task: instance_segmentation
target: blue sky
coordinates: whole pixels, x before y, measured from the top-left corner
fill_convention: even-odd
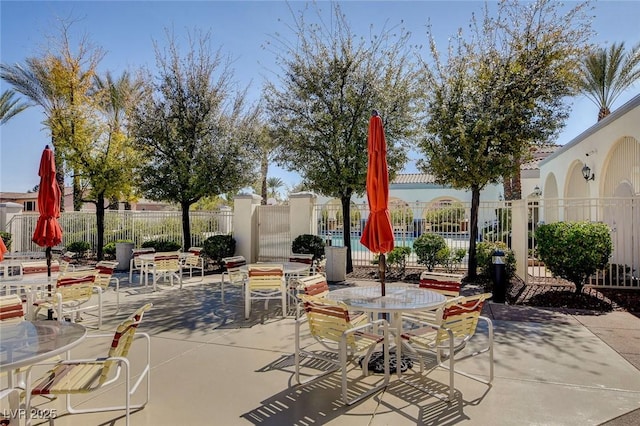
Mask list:
[[[285,1],[1,1],[0,5],[0,61],[6,64],[23,63],[28,56],[38,56],[47,42],[47,36],[56,36],[56,20],[63,18],[77,21],[71,27],[72,38],[86,35],[93,44],[104,49],[106,54],[99,67],[101,71],[109,70],[117,76],[126,69],[134,70],[142,66],[153,68],[155,61],[153,42],[165,45],[165,29],[172,29],[179,36],[195,29],[210,31],[214,47],[219,47],[234,59],[235,78],[241,86],[250,85],[250,97],[257,98],[265,78],[277,71],[272,53],[261,47],[275,33],[289,34],[285,24],[291,22],[291,15]],[[466,27],[473,12],[480,13],[483,7],[482,1],[341,1],[341,5],[356,35],[367,34],[371,24],[377,34],[384,25],[393,26],[401,23],[411,31],[413,44],[426,44],[425,27],[430,19],[442,49],[458,27]],[[24,192],[38,184],[37,170],[42,149],[49,141],[49,134],[42,124],[44,117],[40,108],[30,108],[0,127],[0,191]],[[592,41],[601,44],[623,41],[629,46],[640,42],[640,1],[596,1],[593,27],[597,34]],[[572,99],[572,114],[557,142],[564,145],[593,124],[597,116],[597,107],[584,97]],[[298,182],[300,177],[271,165],[270,176],[280,177],[289,186]],[[618,107],[639,91],[637,86],[619,98],[614,107]],[[304,6],[304,2],[292,1],[289,6],[296,11]],[[416,172],[412,163],[407,165],[405,172]],[[6,83],[0,82],[1,91],[9,88]],[[322,8],[329,9],[329,3],[321,2]]]

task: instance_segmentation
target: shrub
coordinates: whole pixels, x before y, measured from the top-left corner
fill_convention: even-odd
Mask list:
[[[571,281],[576,287],[576,293],[580,293],[588,278],[598,270],[606,266],[612,251],[612,243],[609,226],[603,223],[577,222],[558,222],[556,223],[540,225],[536,230],[537,251],[539,257],[550,271],[555,275]]]
[[[220,270],[223,266],[222,258],[233,256],[235,254],[236,242],[232,235],[215,235],[208,238],[203,242],[202,249],[202,255],[210,259]]]
[[[480,275],[487,279],[491,279],[493,270],[493,264],[492,259],[494,251],[499,250],[505,252],[505,266],[506,280],[508,281],[515,275],[516,264],[515,255],[513,251],[507,247],[505,243],[500,241],[494,242],[489,242],[488,241],[476,243],[476,249],[477,263],[480,270]]]
[[[324,242],[321,237],[315,235],[307,234],[301,234],[295,238],[292,242],[291,249],[293,253],[306,254],[312,254],[315,256],[313,258],[314,262],[318,262],[324,257],[325,253],[325,247]]]
[[[455,268],[454,266],[462,262],[463,259],[467,253],[467,250],[463,248],[452,250],[448,247],[446,247],[437,254],[441,259],[441,264],[447,272],[454,272]]]
[[[69,251],[76,253],[76,258],[80,259],[86,257],[87,252],[90,248],[90,244],[88,242],[84,241],[78,241],[71,243],[66,246],[66,250]]]
[[[11,233],[0,231],[0,236],[2,239],[8,251],[11,251],[11,245],[12,237]]]
[[[416,238],[413,244],[413,249],[416,254],[418,259],[417,262],[426,266],[429,271],[433,271],[436,265],[442,263],[443,260],[441,251],[447,247],[445,239],[439,235],[431,233],[425,233]]]
[[[387,254],[387,264],[391,267],[397,268],[400,274],[403,275],[405,274],[407,257],[411,254],[412,251],[410,247],[404,246],[396,246],[392,251]]]
[[[143,248],[154,248],[156,252],[166,252],[177,251],[182,248],[180,244],[174,241],[154,240],[144,242],[141,246]]]

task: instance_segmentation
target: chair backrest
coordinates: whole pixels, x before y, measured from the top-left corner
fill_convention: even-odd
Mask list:
[[[428,272],[423,272],[421,275],[419,284],[420,288],[424,288],[435,291],[448,297],[456,297],[460,294],[460,289],[463,276],[455,274],[447,274]]]
[[[134,339],[136,330],[141,322],[145,312],[149,310],[153,305],[152,303],[148,303],[139,308],[128,318],[121,323],[116,330],[108,354],[109,357],[127,357],[131,345]],[[108,379],[109,371],[113,364],[113,361],[107,361],[102,371],[100,379],[100,383],[104,383]]]
[[[67,251],[60,256],[59,261],[59,273],[65,274],[70,268],[73,269],[72,263],[75,258],[76,254],[75,252]]]
[[[201,247],[192,247],[187,251],[186,256],[184,259],[184,264],[188,266],[200,266],[201,253],[202,249]]]
[[[156,252],[154,256],[154,265],[155,269],[160,270],[167,270],[176,271],[180,270],[180,257],[179,252],[175,251],[176,252]]]
[[[136,248],[132,249],[132,259],[136,268],[140,268],[142,266],[142,262],[139,258],[140,255],[145,254],[155,253],[155,249],[152,247],[148,247],[150,248]]]
[[[289,261],[292,262],[302,263],[310,265],[314,264],[313,263],[313,259],[314,255],[312,254],[306,254],[294,253],[289,256]]]
[[[330,300],[325,298],[301,294],[300,297],[303,303],[307,318],[311,335],[320,342],[326,341],[339,342],[345,331],[353,327],[349,314],[348,308],[344,303]],[[348,345],[353,345],[355,341],[352,334],[347,340]]]
[[[18,322],[24,320],[24,311],[22,301],[18,295],[13,294],[11,295],[0,296],[0,322]]]
[[[48,269],[46,260],[36,260],[32,261],[25,261],[21,262],[22,270],[24,275],[32,274],[47,273],[47,269]],[[51,272],[60,272],[60,263],[57,261],[51,261]]]
[[[298,284],[297,288],[304,294],[312,296],[320,297],[324,297],[330,291],[327,280],[325,275],[320,274],[316,274],[310,276],[298,278],[297,280]]]
[[[202,251],[202,247],[190,247],[187,252],[194,255],[199,256],[200,256]]]
[[[468,340],[475,333],[479,317],[481,313],[485,300],[491,297],[491,293],[484,293],[470,296],[462,296],[450,300],[445,303],[442,315],[442,320],[441,327],[438,331],[435,343],[439,344],[448,340],[448,334],[445,329],[451,329],[455,340]]]
[[[284,283],[284,269],[283,265],[272,265],[250,264],[248,267],[248,284],[249,288],[254,290],[265,289],[273,289],[280,288]]]
[[[242,256],[234,256],[228,257],[222,259],[227,273],[231,282],[239,282],[243,281],[246,277],[245,273],[241,271],[241,267],[247,265],[246,259]]]
[[[78,302],[89,300],[93,293],[93,289],[97,274],[97,270],[84,270],[86,271],[69,272],[59,276],[56,282],[56,292],[61,294],[63,302],[73,300]]]
[[[95,280],[94,285],[99,286],[103,289],[105,289],[108,287],[114,272],[119,262],[111,261],[100,261],[95,265],[95,269],[97,273]]]

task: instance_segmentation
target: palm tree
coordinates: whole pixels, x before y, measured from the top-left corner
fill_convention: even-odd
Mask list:
[[[278,189],[284,186],[284,182],[280,178],[274,177],[269,177],[271,178],[267,178],[266,185],[267,183],[268,193],[269,197],[278,200],[279,196]]]
[[[44,123],[50,123],[51,119],[58,113],[59,108],[59,102],[51,83],[49,76],[49,67],[46,59],[31,57],[26,59],[25,64],[18,64],[14,65],[0,64],[0,77],[13,86],[14,90],[20,93],[27,98],[34,104],[40,106],[43,110],[46,118]],[[55,150],[56,144],[55,136],[52,131],[51,138],[51,144],[54,148],[56,167],[56,179],[60,187],[61,194],[64,194],[64,171],[62,158],[59,152]],[[64,195],[61,198],[61,210],[64,210]]]
[[[10,119],[30,106],[28,103],[22,103],[17,99],[13,99],[15,92],[12,90],[5,90],[0,97],[0,123],[5,124]]]
[[[587,54],[583,60],[579,84],[581,92],[596,104],[599,108],[598,121],[610,114],[612,105],[617,98],[640,78],[640,44],[633,47],[629,52],[625,52],[624,42],[612,44],[609,49],[599,48]]]

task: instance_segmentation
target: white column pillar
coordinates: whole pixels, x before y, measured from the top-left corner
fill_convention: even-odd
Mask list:
[[[257,208],[260,204],[261,200],[261,196],[254,194],[241,194],[234,197],[233,236],[236,242],[236,250],[235,254],[244,256],[248,262],[255,262],[257,259],[258,237],[257,232],[258,227],[257,218]]]
[[[317,220],[315,220],[315,215],[314,208],[316,201],[316,196],[309,192],[301,192],[299,193],[294,193],[289,195],[289,199],[290,209],[289,213],[290,219],[290,237],[292,241],[301,234],[311,234],[315,235],[317,230]]]

